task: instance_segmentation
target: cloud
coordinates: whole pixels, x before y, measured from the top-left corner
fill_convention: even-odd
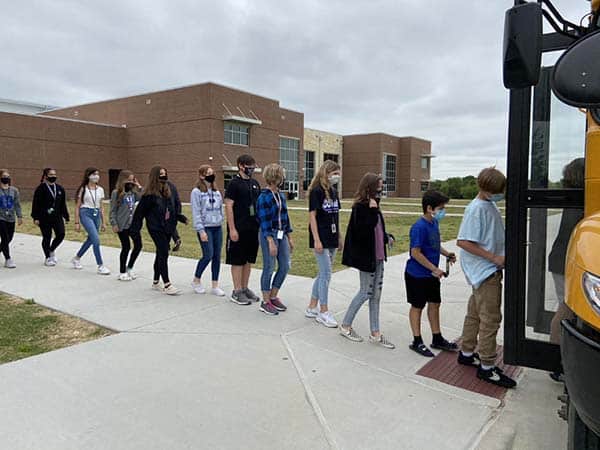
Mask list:
[[[318,1],[224,0],[219,2],[184,0],[107,0],[99,3],[91,0],[33,1],[4,4],[0,30],[0,46],[5,70],[0,73],[0,97],[65,106],[209,81],[213,81],[280,100],[283,106],[304,112],[306,126],[346,134],[380,131],[398,135],[412,135],[431,140],[436,158],[431,166],[434,179],[475,173],[484,165],[505,166],[508,95],[501,82],[501,59],[504,12],[513,1],[489,1],[447,2],[431,0]],[[589,2],[555,1],[557,7],[570,19],[577,22],[589,7]],[[555,165],[563,162],[570,155],[562,155]]]

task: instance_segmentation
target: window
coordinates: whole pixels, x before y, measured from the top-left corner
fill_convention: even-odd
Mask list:
[[[387,192],[396,192],[396,156],[392,155],[384,154],[383,170],[384,180],[384,190]]]
[[[224,143],[227,144],[240,145],[249,146],[249,126],[232,122],[224,122]]]
[[[313,178],[315,174],[315,152],[305,150],[305,173],[304,190],[307,190],[308,186]]]
[[[227,172],[225,173],[224,174],[224,189],[225,191],[228,187],[231,181],[236,174],[237,173],[231,172]]]
[[[299,179],[298,168],[299,170],[299,139],[280,137],[280,164],[285,169],[286,175],[286,180],[284,186],[285,191],[289,190],[290,183],[298,183]]]
[[[421,169],[429,170],[429,164],[430,158],[426,157],[421,157]]]
[[[337,154],[324,153],[324,161],[329,160],[331,160],[337,163],[339,163],[339,155]]]
[[[421,192],[425,192],[429,190],[429,186],[430,186],[429,182],[421,182]]]

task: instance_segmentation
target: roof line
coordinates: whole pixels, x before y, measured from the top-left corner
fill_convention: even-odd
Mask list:
[[[37,118],[42,119],[49,119],[65,121],[81,123],[102,126],[122,129],[120,128],[126,128],[118,125],[105,123],[88,121],[68,118],[46,115],[11,112],[0,111],[0,114],[6,114],[24,116]]]

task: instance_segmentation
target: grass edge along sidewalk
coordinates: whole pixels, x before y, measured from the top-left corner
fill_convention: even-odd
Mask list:
[[[23,299],[0,292],[0,364],[6,363],[97,339],[114,334],[114,332],[76,317],[72,316],[38,305],[31,299]]]

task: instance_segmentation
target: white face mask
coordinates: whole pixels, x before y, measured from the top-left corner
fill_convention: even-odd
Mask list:
[[[340,175],[332,175],[328,177],[328,180],[331,185],[339,184],[341,177]]]
[[[98,175],[90,175],[89,178],[90,181],[94,183],[98,183],[100,178],[100,176]]]

